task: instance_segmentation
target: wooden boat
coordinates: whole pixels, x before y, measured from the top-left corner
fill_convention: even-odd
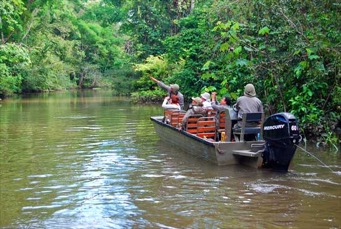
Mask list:
[[[191,118],[188,119],[187,129],[182,129],[177,126],[180,124],[183,116],[182,112],[170,112],[162,116],[157,116],[151,117],[157,135],[164,141],[188,153],[219,165],[228,165],[241,164],[257,168],[268,168],[287,171],[296,150],[296,145],[299,141],[299,136],[298,129],[295,117],[289,113],[279,113],[271,116],[264,122],[264,116],[260,113],[253,113],[243,116],[243,123],[242,128],[233,130],[239,134],[240,141],[232,140],[232,121],[227,110],[214,116],[202,117],[196,117],[196,125],[190,124]],[[261,126],[246,128],[247,123],[254,120],[262,121]],[[257,134],[259,138],[250,141],[243,139],[247,136],[251,136]],[[220,117],[224,117],[223,129],[221,129],[222,121]],[[192,126],[196,127],[196,132],[191,131]],[[212,129],[212,125],[214,125],[214,135]]]

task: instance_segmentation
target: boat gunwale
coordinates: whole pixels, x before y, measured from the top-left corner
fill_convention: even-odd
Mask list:
[[[158,124],[178,132],[182,134],[195,140],[205,144],[209,146],[215,147],[214,143],[217,143],[215,142],[211,142],[206,140],[202,138],[187,132],[184,130],[180,129],[180,130],[175,127],[172,126],[166,123],[162,122],[159,118],[161,118],[164,116],[153,116],[149,118],[154,122]]]
[[[233,150],[242,148],[243,149],[249,149],[251,144],[260,143],[259,141],[253,141],[249,142],[243,141],[244,142],[218,141],[208,141],[205,139],[190,133],[186,132],[185,130],[181,130],[162,121],[163,116],[152,116],[150,118],[154,125],[158,131],[172,131],[174,135],[177,135],[176,139],[180,139],[184,137],[191,141],[193,141],[200,145],[211,149],[211,153],[207,154],[208,152],[204,150],[207,153],[202,153],[197,154],[189,153],[214,163],[220,166],[232,165],[239,164],[244,164],[251,167],[258,168],[260,163],[259,162],[260,154],[258,154],[258,157],[248,157],[234,154]],[[189,152],[186,147],[178,146],[186,152]],[[164,141],[165,136],[158,136]]]

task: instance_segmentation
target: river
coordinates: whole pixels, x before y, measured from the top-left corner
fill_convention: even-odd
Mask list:
[[[277,173],[240,166],[219,167],[210,163],[193,157],[161,142],[156,135],[149,117],[153,115],[159,115],[163,112],[159,105],[135,105],[126,97],[113,97],[110,91],[72,91],[27,95],[0,101],[0,228],[61,228],[65,229],[102,228],[288,228],[341,228],[341,153],[309,146],[300,145],[327,165],[322,164],[303,150],[298,148],[291,168],[288,173]]]

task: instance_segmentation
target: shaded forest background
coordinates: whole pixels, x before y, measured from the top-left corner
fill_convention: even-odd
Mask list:
[[[78,88],[111,87],[114,95],[128,95],[140,102],[160,101],[165,94],[148,77],[153,76],[167,83],[178,83],[186,99],[205,91],[217,91],[220,96],[227,94],[234,100],[241,95],[245,84],[251,83],[255,85],[258,97],[264,102],[268,114],[284,111],[293,113],[299,120],[304,134],[320,143],[340,144],[340,115],[341,111],[340,62],[340,22],[341,2],[334,0],[308,0],[304,1],[292,0],[95,0],[60,0],[56,1],[36,0],[1,0],[0,5],[0,98],[20,93],[37,92]]]

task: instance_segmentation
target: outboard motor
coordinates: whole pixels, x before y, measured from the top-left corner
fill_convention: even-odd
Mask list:
[[[291,161],[295,153],[296,149],[296,144],[300,143],[300,138],[298,124],[295,116],[290,113],[278,113],[271,116],[266,119],[263,126],[263,137],[265,141],[265,149],[262,156],[263,160],[262,167],[267,168],[271,168],[277,170],[287,171]]]

